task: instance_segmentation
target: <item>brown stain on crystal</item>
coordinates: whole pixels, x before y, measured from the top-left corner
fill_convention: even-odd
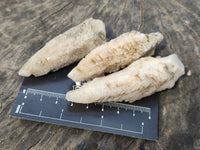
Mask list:
[[[142,79],[140,77],[139,74],[134,75],[140,80]]]
[[[91,62],[94,64],[96,64],[96,61],[93,59],[91,59]]]
[[[78,67],[75,68],[80,72],[82,72],[80,68]]]
[[[108,88],[112,88],[111,87],[110,83],[106,83],[106,85]]]

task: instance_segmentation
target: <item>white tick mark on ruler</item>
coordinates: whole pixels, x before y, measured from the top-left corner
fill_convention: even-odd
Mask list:
[[[149,111],[149,117],[147,118],[151,119],[151,111]]]
[[[80,123],[82,123],[82,116],[80,119]]]
[[[135,111],[133,111],[133,117],[135,117]]]
[[[19,113],[21,113],[21,111],[24,105],[24,101],[21,105],[20,110],[19,108]]]
[[[39,114],[40,117],[42,113],[42,109]]]
[[[102,115],[101,117],[100,126],[102,126],[104,116]]]
[[[59,102],[57,101],[54,103],[57,104]]]
[[[15,113],[18,113],[20,109],[21,105],[18,105],[16,109]]]
[[[42,94],[40,100],[41,102],[42,100]]]
[[[24,95],[26,93],[26,89],[24,89],[23,91]]]
[[[119,109],[118,107],[117,114],[121,113],[119,111]]]
[[[104,109],[104,105],[102,105],[102,108],[101,110],[103,113]]]
[[[123,128],[123,124],[121,124],[121,131]]]
[[[62,116],[64,109],[60,110],[62,111],[60,115],[60,118],[59,119],[63,118],[62,117]]]

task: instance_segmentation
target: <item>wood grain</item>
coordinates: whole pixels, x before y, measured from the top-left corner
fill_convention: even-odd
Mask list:
[[[20,149],[18,150],[29,149],[33,150],[56,149],[113,149],[117,150],[124,149],[152,149],[156,150],[175,149],[181,149],[185,150],[192,149],[200,149],[200,86],[200,0],[194,0],[190,1],[186,0],[135,0],[131,1],[127,0],[122,1],[118,0],[104,0],[94,1],[88,0],[84,1],[78,0],[67,1],[55,0],[19,0],[1,0],[0,3],[0,149],[5,150]],[[191,76],[184,75],[177,83],[173,89],[163,91],[159,93],[160,108],[159,113],[159,140],[155,142],[122,136],[92,131],[29,121],[8,117],[13,105],[22,82],[23,78],[17,75],[18,70],[27,60],[33,54],[52,38],[89,17],[102,19],[106,25],[108,40],[128,31],[137,30],[147,33],[158,31],[162,32],[165,39],[156,49],[156,55],[165,56],[175,52],[178,55],[185,65],[187,71],[191,70]]]

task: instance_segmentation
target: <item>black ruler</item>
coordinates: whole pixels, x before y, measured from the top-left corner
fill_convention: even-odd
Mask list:
[[[25,119],[49,123],[80,128],[88,129],[105,132],[117,134],[134,137],[142,138],[152,140],[158,140],[158,94],[155,94],[142,100],[131,103],[117,103],[111,102],[107,103],[79,104],[70,102],[65,99],[65,95],[67,91],[72,90],[75,84],[72,80],[67,77],[67,75],[75,65],[75,64],[52,73],[41,77],[33,77],[25,78],[22,85],[15,103],[11,112],[11,116],[17,117]]]

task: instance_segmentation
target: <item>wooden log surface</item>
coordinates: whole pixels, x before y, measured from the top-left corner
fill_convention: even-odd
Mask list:
[[[4,150],[11,149],[21,150],[28,149],[34,150],[55,149],[113,149],[117,150],[124,149],[146,149],[162,150],[167,149],[180,149],[184,150],[195,149],[200,150],[200,0],[133,0],[101,0],[97,1],[87,0],[83,1],[79,0],[66,1],[56,0],[1,0],[0,3],[0,149]],[[113,38],[125,32],[136,30],[147,33],[158,31],[164,35],[164,41],[156,48],[156,55],[165,56],[173,53],[177,54],[185,65],[187,74],[178,81],[173,89],[163,91],[159,93],[160,108],[159,111],[159,140],[155,142],[134,138],[93,131],[54,125],[18,119],[9,117],[12,108],[23,80],[17,73],[20,68],[27,60],[31,56],[48,42],[49,40],[73,26],[78,24],[90,17],[99,18],[105,22],[108,37]]]

